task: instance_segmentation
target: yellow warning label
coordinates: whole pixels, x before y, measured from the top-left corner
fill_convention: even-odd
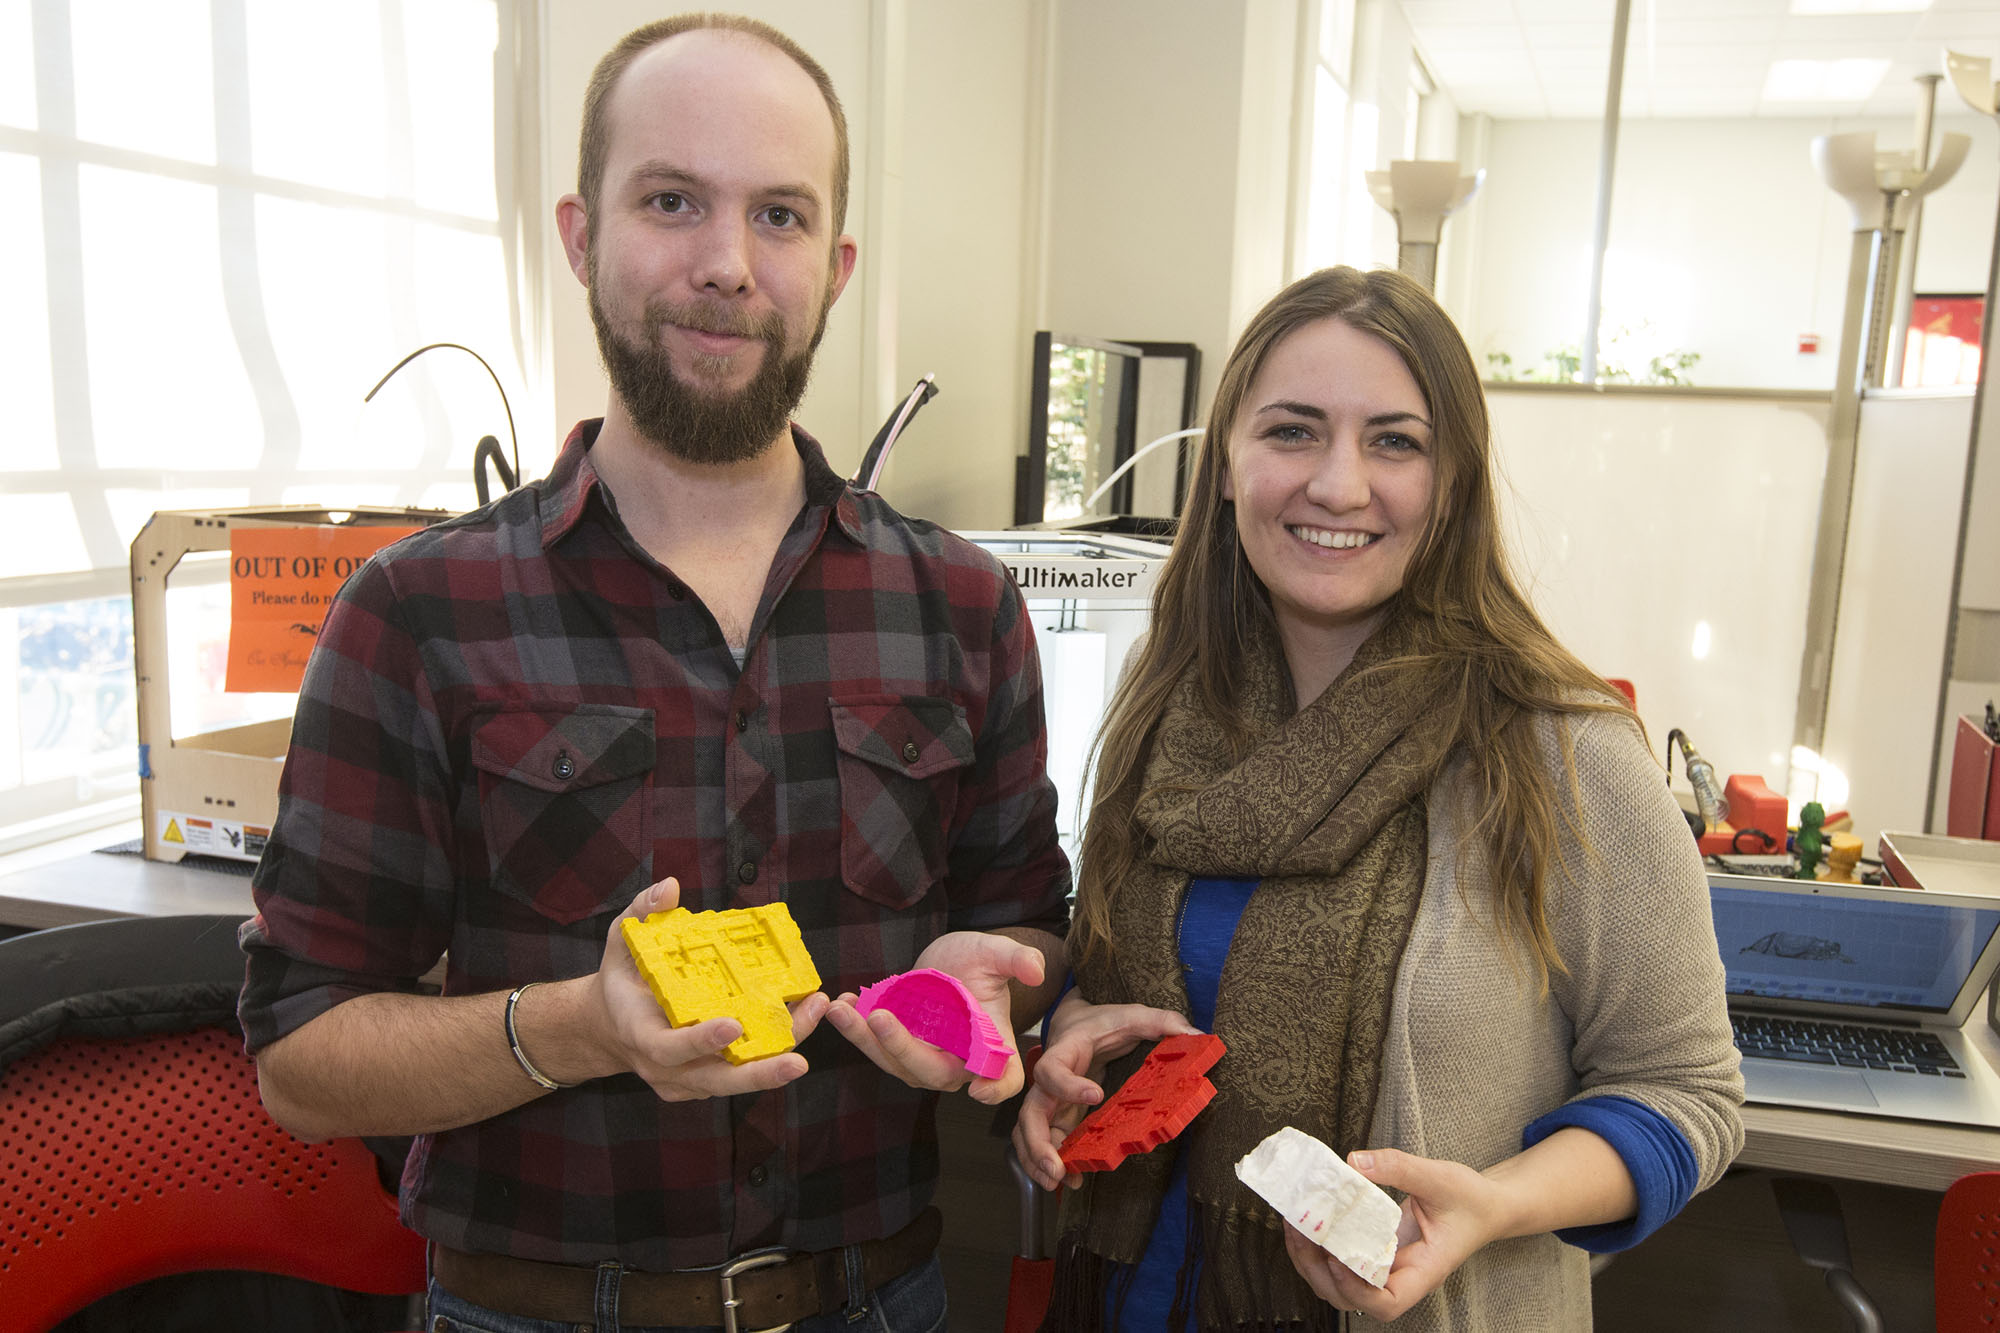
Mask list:
[[[227,820],[178,811],[155,810],[154,817],[161,844],[183,848],[186,853],[253,861],[260,859],[269,835],[269,828],[262,826],[250,826]]]

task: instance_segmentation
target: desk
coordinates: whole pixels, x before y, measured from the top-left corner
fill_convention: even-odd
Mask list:
[[[1751,1104],[1742,1109],[1746,1138],[1738,1165],[1943,1192],[1958,1176],[1977,1171],[2000,1170],[2000,1130]],[[2000,1069],[2000,1035],[1990,1028],[1982,1002],[1962,1029],[1965,1039],[1996,1069]]]
[[[37,929],[97,920],[142,916],[232,914],[247,915],[252,912],[250,878],[187,863],[154,862],[135,855],[90,852],[0,876],[0,926]]]

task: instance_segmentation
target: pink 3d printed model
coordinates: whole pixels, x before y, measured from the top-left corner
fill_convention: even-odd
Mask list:
[[[1058,1152],[1067,1171],[1080,1173],[1115,1169],[1127,1156],[1148,1151],[1180,1134],[1213,1097],[1216,1090],[1204,1075],[1227,1051],[1223,1039],[1211,1034],[1173,1036],[1160,1041],[1122,1087],[1080,1123],[1063,1141]]]
[[[996,1078],[1003,1073],[1014,1050],[1005,1042],[993,1021],[958,979],[937,969],[923,968],[891,976],[860,990],[854,1007],[863,1016],[880,1007],[895,1015],[912,1035],[963,1059],[968,1070],[977,1077]]]

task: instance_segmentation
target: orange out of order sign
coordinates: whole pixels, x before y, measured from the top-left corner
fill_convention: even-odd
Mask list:
[[[231,533],[231,619],[224,689],[229,692],[295,692],[299,687],[307,661],[333,597],[345,580],[381,547],[420,529],[402,526],[321,526],[235,528]]]

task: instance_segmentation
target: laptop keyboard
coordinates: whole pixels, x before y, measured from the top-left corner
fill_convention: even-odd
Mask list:
[[[1832,1021],[1804,1020],[1742,1014],[1732,1016],[1736,1043],[1743,1056],[1962,1079],[1967,1076],[1938,1037],[1926,1031],[1876,1027]]]

